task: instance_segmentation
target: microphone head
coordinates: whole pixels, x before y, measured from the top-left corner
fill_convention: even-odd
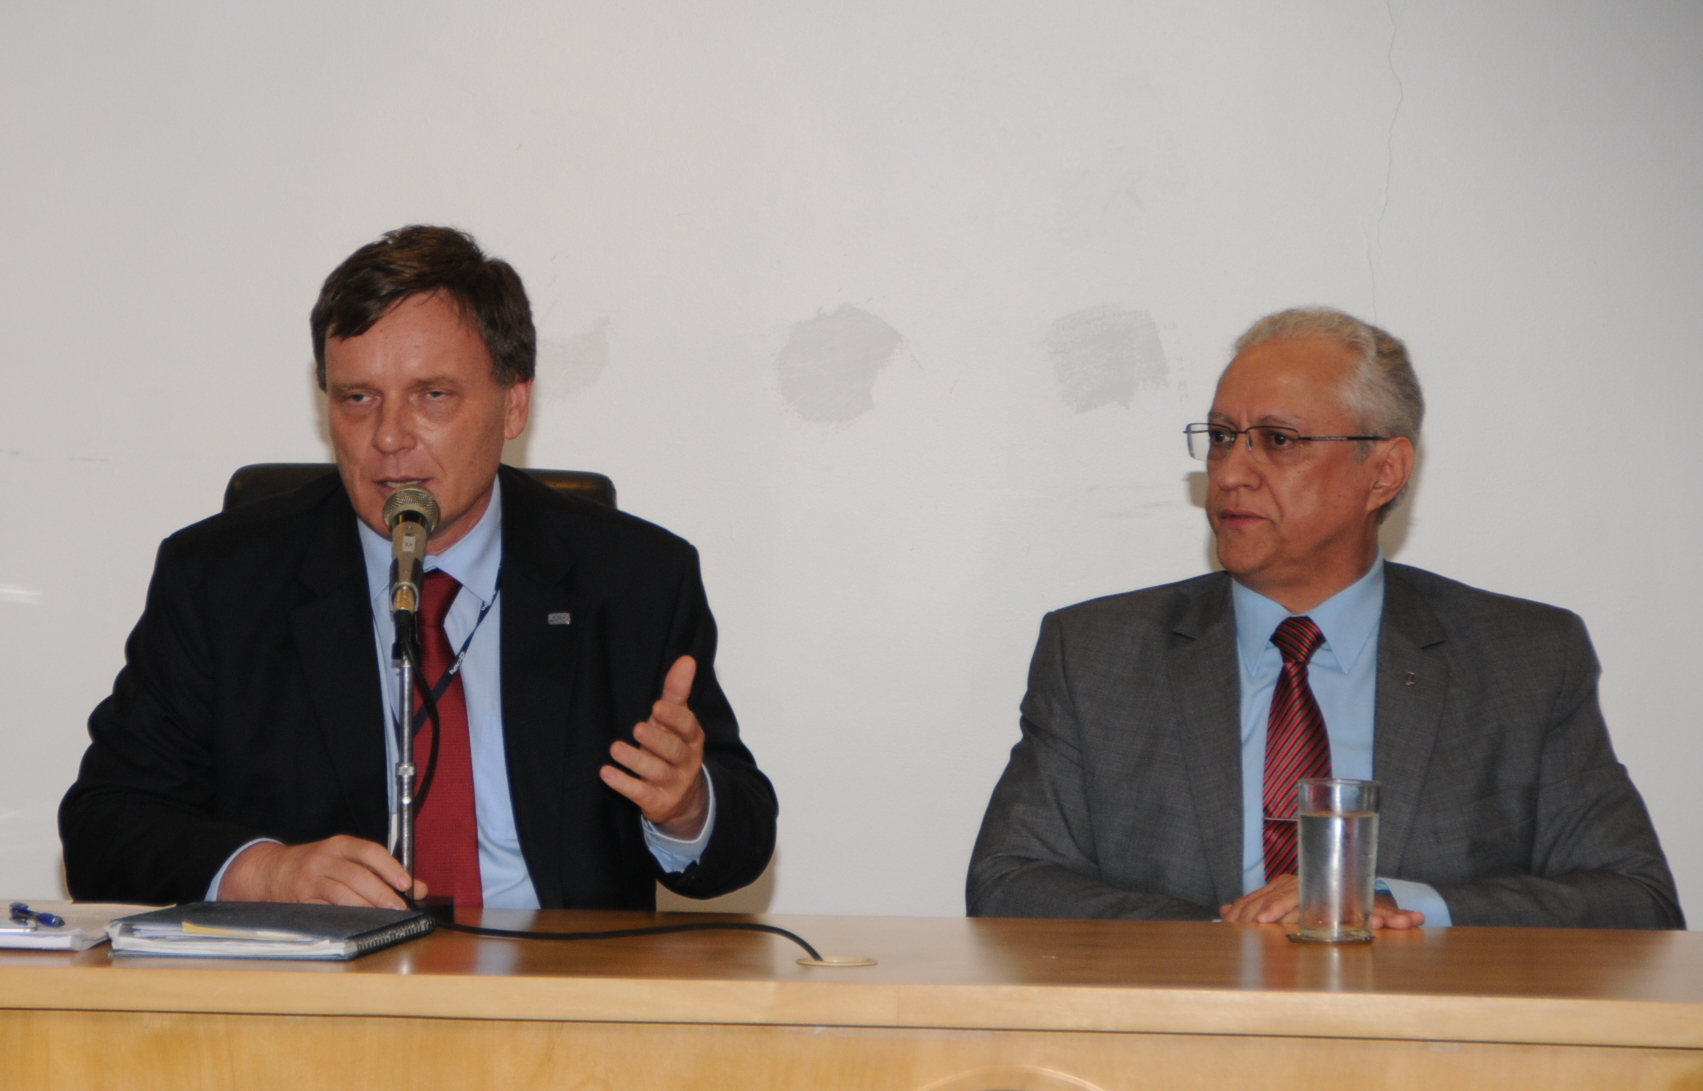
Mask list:
[[[410,486],[398,489],[389,496],[383,505],[382,514],[387,528],[394,530],[398,522],[406,515],[413,515],[425,526],[427,535],[434,531],[440,519],[440,508],[434,496],[428,491],[420,487]]]

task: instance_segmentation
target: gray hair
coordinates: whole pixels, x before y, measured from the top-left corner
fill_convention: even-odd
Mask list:
[[[1343,387],[1342,400],[1361,431],[1389,437],[1402,436],[1417,446],[1424,410],[1423,394],[1403,343],[1385,331],[1330,307],[1309,307],[1284,310],[1259,319],[1235,342],[1236,355],[1269,340],[1294,337],[1327,337],[1358,355],[1359,363]],[[1380,520],[1401,501],[1406,489],[1379,512]],[[1361,444],[1363,453],[1370,452],[1370,444]]]

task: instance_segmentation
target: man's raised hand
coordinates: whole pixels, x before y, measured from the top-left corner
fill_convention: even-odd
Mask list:
[[[654,703],[650,719],[635,726],[634,735],[638,748],[619,740],[611,745],[611,758],[631,774],[611,764],[601,768],[603,782],[638,805],[646,817],[667,836],[689,841],[701,835],[709,801],[702,768],[704,733],[694,713],[687,706],[696,672],[695,660],[683,655],[672,665],[665,679],[661,698]]]

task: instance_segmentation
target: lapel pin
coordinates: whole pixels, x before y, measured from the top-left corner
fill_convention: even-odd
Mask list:
[[[554,612],[547,615],[547,624],[554,626],[565,626],[571,623],[571,612]]]
[[[1418,682],[1418,675],[1414,672],[1407,672],[1403,683],[1408,686],[1415,686]]]

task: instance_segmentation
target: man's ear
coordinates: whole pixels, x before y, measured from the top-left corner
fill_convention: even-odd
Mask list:
[[[504,428],[504,441],[511,441],[519,437],[525,430],[529,421],[531,395],[533,386],[532,379],[522,382],[518,381],[510,385],[506,392],[506,404]]]
[[[1410,479],[1415,463],[1415,450],[1411,440],[1399,436],[1383,442],[1388,446],[1373,457],[1377,460],[1376,474],[1367,501],[1367,511],[1381,509],[1399,495]]]

